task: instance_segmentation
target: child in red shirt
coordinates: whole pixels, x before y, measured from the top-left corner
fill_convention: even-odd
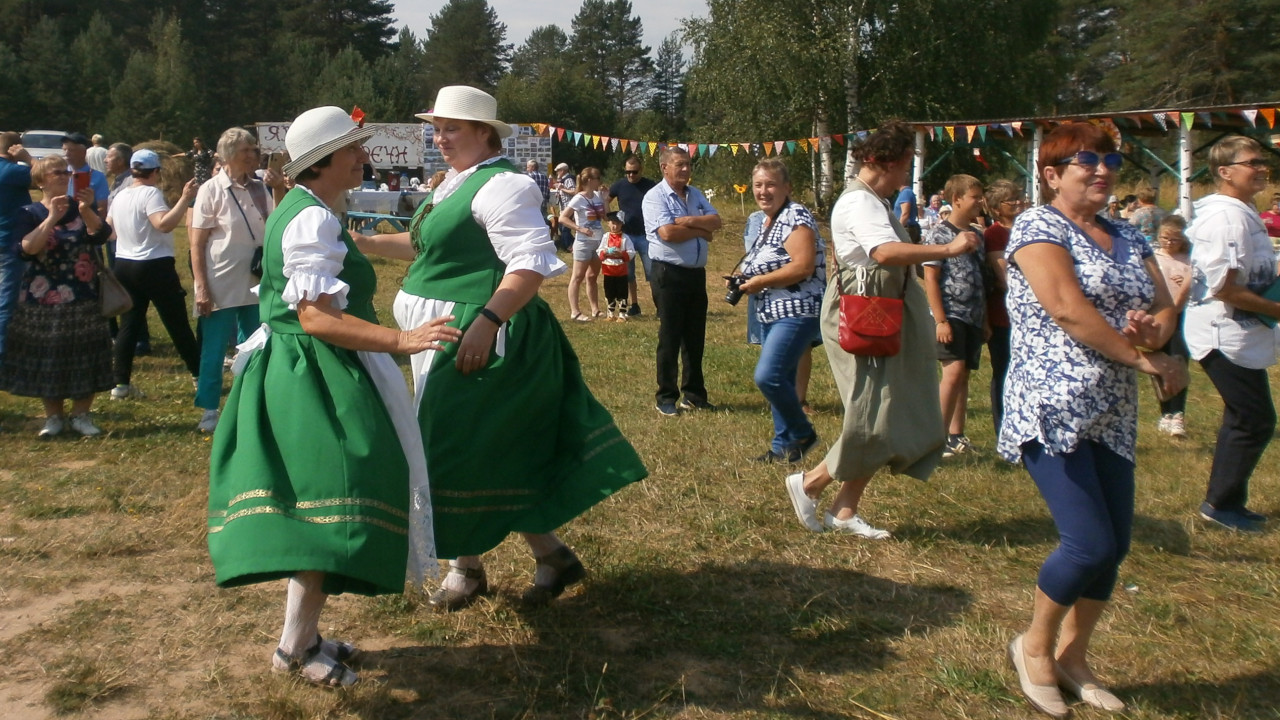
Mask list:
[[[606,320],[626,321],[628,309],[628,262],[636,253],[633,243],[623,232],[623,224],[616,212],[607,213],[608,232],[603,237],[598,249],[602,264],[603,285],[608,308]]]

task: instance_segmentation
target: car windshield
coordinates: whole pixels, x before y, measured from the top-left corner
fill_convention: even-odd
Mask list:
[[[22,142],[23,146],[28,148],[51,149],[60,149],[62,146],[62,136],[51,134],[38,134],[31,133],[22,135]]]

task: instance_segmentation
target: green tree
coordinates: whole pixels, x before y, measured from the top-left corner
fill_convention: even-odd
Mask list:
[[[56,129],[73,129],[79,125],[79,104],[86,100],[75,89],[75,69],[70,55],[67,51],[68,41],[62,33],[59,22],[50,17],[40,19],[25,37],[20,50],[20,69],[28,88],[27,124]]]
[[[526,40],[513,54],[511,60],[511,73],[525,80],[536,80],[551,66],[563,67],[569,57],[569,38],[560,27],[553,25],[546,25],[535,28]]]
[[[630,0],[585,0],[572,21],[572,36],[571,47],[585,71],[605,88],[614,109],[620,113],[647,107],[653,64],[649,56],[650,48],[642,44],[643,28],[640,18],[632,15],[632,6]]]
[[[349,110],[358,105],[367,109],[375,98],[373,76],[371,67],[353,46],[349,46],[332,58],[316,78],[309,106],[333,105]]]
[[[132,144],[157,137],[151,130],[162,122],[160,115],[160,98],[155,83],[155,60],[153,54],[139,49],[131,55],[119,80],[112,91],[110,108],[106,114],[104,134],[112,138]]]
[[[673,32],[664,39],[659,46],[655,60],[649,108],[665,120],[669,125],[668,133],[677,133],[682,131],[684,126],[685,84],[686,65],[678,33]]]
[[[95,12],[86,28],[77,36],[71,47],[71,54],[79,87],[85,101],[78,105],[82,118],[83,127],[91,132],[102,127],[109,107],[112,87],[122,73],[126,60],[123,47],[102,15]]]
[[[431,16],[431,24],[424,42],[424,63],[427,69],[427,91],[433,97],[442,86],[458,84],[472,85],[492,93],[505,71],[510,60],[512,45],[505,43],[506,25],[498,21],[497,15],[486,0],[450,0],[439,12]]]
[[[414,114],[425,110],[431,101],[426,89],[422,44],[408,28],[403,28],[393,51],[376,62],[373,68],[373,80],[377,104],[372,104],[368,112],[379,121],[392,122],[410,122]]]
[[[329,54],[337,54],[349,45],[367,60],[372,61],[389,51],[389,43],[396,34],[393,15],[394,7],[390,0],[279,0],[281,26],[298,35],[309,38]]]
[[[26,109],[30,103],[27,84],[19,73],[0,73],[0,128],[22,130],[31,129]],[[20,59],[5,43],[0,42],[0,68],[20,68]]]

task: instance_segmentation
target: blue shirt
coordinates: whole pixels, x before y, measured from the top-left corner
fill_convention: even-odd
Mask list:
[[[914,226],[918,227],[918,210],[916,198],[912,189],[908,186],[901,190],[895,201],[893,209],[894,216],[901,218],[901,206],[905,203],[909,205],[908,212],[908,218],[903,226],[909,227]]]
[[[658,236],[658,229],[665,225],[673,224],[678,217],[718,214],[700,190],[690,185],[685,187],[685,199],[681,198],[664,179],[646,194],[642,205],[646,235],[650,245],[650,256],[652,260],[690,268],[702,268],[706,265],[708,253],[708,239],[700,237],[677,243],[667,243]]]
[[[83,167],[75,168],[67,167],[73,172],[90,172],[90,186],[94,192],[94,206],[100,213],[106,205],[110,194],[110,187],[105,174],[93,169],[87,163]],[[74,198],[73,186],[74,178],[68,178],[68,197]]]
[[[28,165],[16,163],[4,157],[0,157],[0,249],[6,248],[11,244],[9,234],[19,210],[32,202],[29,191],[31,183],[31,170]]]

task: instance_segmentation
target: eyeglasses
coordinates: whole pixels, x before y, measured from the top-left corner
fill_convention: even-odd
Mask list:
[[[58,170],[50,170],[47,174],[54,176],[67,176],[71,174],[71,172],[64,169]]]
[[[1016,200],[1010,200],[1004,201],[999,204],[1002,206],[1007,205],[1017,207],[1025,206],[1029,204],[1029,201],[1025,199],[1018,199]]]
[[[1239,161],[1225,164],[1228,166],[1243,165],[1255,170],[1265,170],[1269,168],[1267,161],[1261,158],[1255,158],[1245,161]]]
[[[629,176],[632,175],[639,175],[641,171],[639,170],[626,170],[625,169],[624,174]]]
[[[1100,161],[1108,170],[1114,171],[1119,170],[1123,163],[1123,156],[1117,152],[1106,153],[1100,157],[1098,153],[1086,150],[1081,150],[1071,156],[1059,160],[1055,165],[1073,164],[1088,168],[1096,168]]]

